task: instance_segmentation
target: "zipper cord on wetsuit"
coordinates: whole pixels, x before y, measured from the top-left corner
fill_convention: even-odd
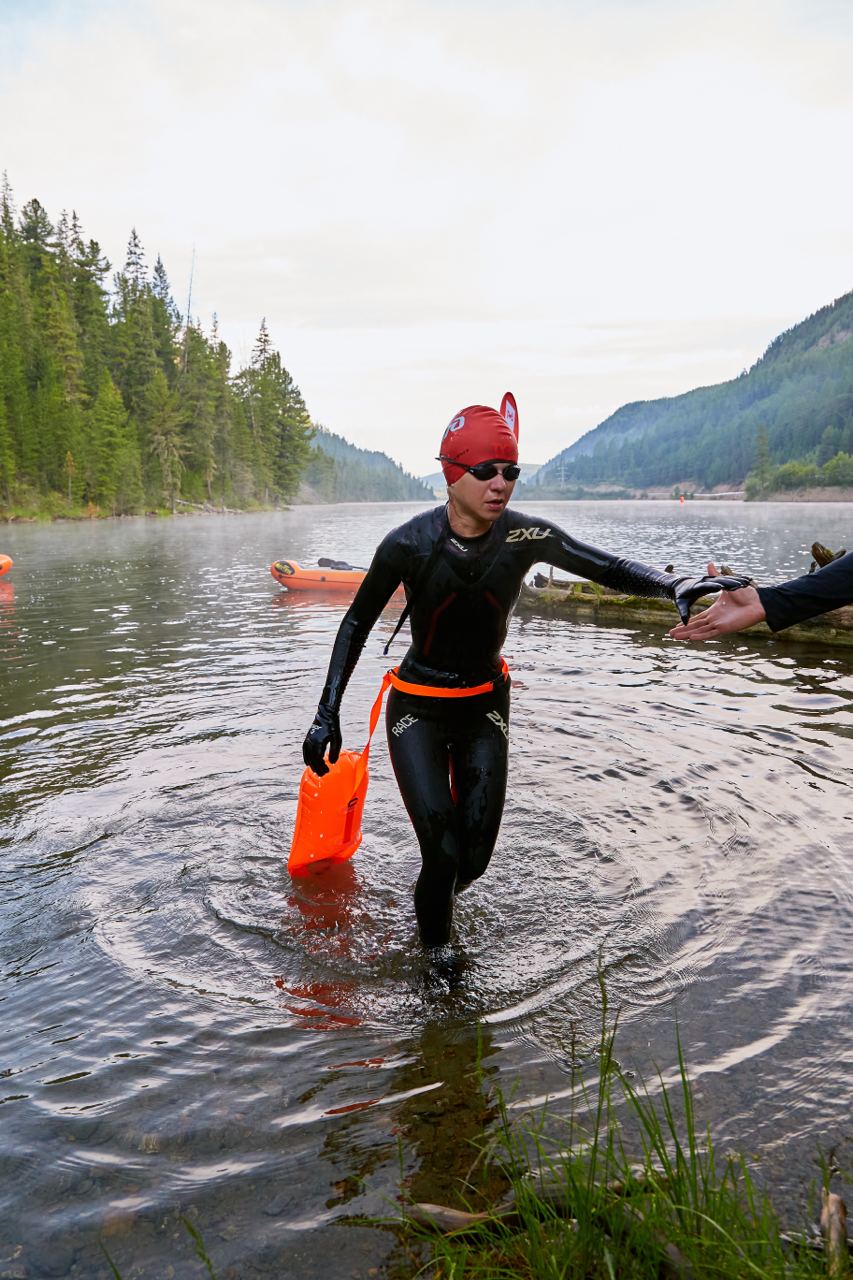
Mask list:
[[[446,540],[448,528],[448,518],[445,510],[443,526],[419,579],[418,587],[423,590],[437,562]],[[387,656],[392,643],[408,618],[413,604],[418,592],[414,592],[410,596],[394,630],[383,650],[383,655]]]

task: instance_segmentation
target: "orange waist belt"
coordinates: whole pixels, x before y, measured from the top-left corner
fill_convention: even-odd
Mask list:
[[[499,679],[507,680],[509,671],[505,658],[501,658],[501,675],[491,680],[473,687],[455,688],[427,685],[409,682],[401,679],[397,673],[399,668],[394,669],[388,673],[387,677],[392,687],[401,692],[421,696],[444,698],[452,698],[469,697],[491,692]]]

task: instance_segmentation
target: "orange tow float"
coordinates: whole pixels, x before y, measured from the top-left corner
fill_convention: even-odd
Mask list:
[[[383,698],[392,678],[390,671],[383,678],[379,693],[370,712],[368,740],[362,751],[342,750],[336,763],[329,764],[327,773],[321,778],[306,766],[301,779],[294,832],[288,862],[290,876],[299,876],[351,858],[362,841],[362,817],[369,778],[368,764],[371,741],[380,716]]]
[[[8,572],[12,567],[13,563],[12,558],[4,554],[0,554],[0,576],[2,576]]]

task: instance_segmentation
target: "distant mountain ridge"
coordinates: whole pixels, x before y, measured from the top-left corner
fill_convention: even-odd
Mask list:
[[[408,473],[383,452],[362,449],[316,423],[315,434],[311,444],[311,454],[302,476],[301,500],[329,502],[433,500],[433,493],[424,483]]]
[[[443,472],[439,470],[428,475],[420,477],[422,483],[428,487],[437,496],[446,497],[446,483]],[[521,473],[520,482],[530,484],[535,482],[535,476],[542,464],[521,463]]]
[[[818,469],[838,456],[853,455],[853,291],[831,303],[773,340],[761,358],[747,371],[728,382],[693,390],[676,397],[627,404],[541,467],[530,490],[566,491],[611,486],[638,489],[690,484],[699,489],[740,486],[754,469],[777,469],[783,464],[807,463]]]

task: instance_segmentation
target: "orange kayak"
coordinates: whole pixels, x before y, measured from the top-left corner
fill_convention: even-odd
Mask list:
[[[326,591],[335,590],[354,592],[366,576],[366,570],[354,568],[338,569],[324,566],[314,567],[304,567],[292,560],[279,560],[270,565],[270,571],[275,580],[288,589],[293,591],[316,590]]]

